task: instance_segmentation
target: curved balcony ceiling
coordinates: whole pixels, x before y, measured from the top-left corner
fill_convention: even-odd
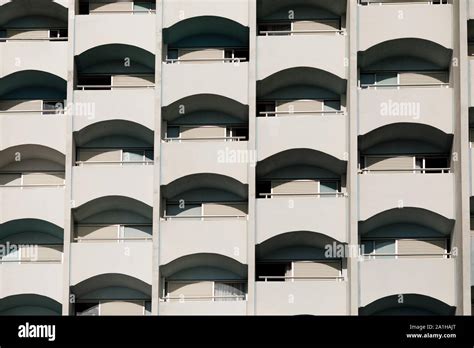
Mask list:
[[[140,124],[133,122],[121,120],[112,120],[92,124],[73,134],[76,142],[76,146],[83,146],[94,140],[96,140],[110,136],[120,136],[138,139],[148,144],[153,144],[154,138],[154,132],[148,128]]]
[[[450,306],[447,304],[434,298],[428,296],[416,294],[403,294],[403,308],[399,302],[399,295],[388,296],[377,300],[359,309],[359,315],[383,315],[384,312],[388,312],[393,309],[395,313],[397,309],[404,308],[408,308],[420,310],[420,314],[427,315],[454,315],[455,308]]]
[[[371,217],[364,221],[359,221],[359,234],[363,235],[380,228],[394,224],[413,224],[420,225],[427,228],[445,235],[449,235],[454,227],[454,221],[432,211],[421,208],[405,207],[407,208],[401,209],[397,208],[385,211]]]
[[[61,315],[61,311],[62,305],[58,302],[51,298],[44,296],[32,294],[21,294],[17,295],[9,296],[0,300],[0,313],[14,309],[20,307],[39,307],[47,309],[57,313],[57,315]]]
[[[181,271],[194,268],[201,266],[217,268],[230,272],[243,278],[247,278],[247,265],[241,263],[224,255],[205,253],[188,255],[172,261],[167,264],[160,266],[161,275],[165,277],[169,277]]]
[[[299,67],[295,68],[290,68],[271,75],[262,80],[257,81],[257,97],[267,97],[272,93],[281,89],[294,86],[309,86],[321,88],[332,92],[338,95],[345,94],[347,83],[347,81],[331,73],[319,69],[307,67]]]
[[[196,47],[247,47],[249,44],[249,28],[242,25],[232,20],[220,17],[212,16],[201,16],[184,20],[177,23],[170,27],[163,30],[163,39],[166,44],[175,47],[191,48]]]
[[[396,141],[400,142],[407,141],[415,141],[419,143],[424,143],[430,145],[434,148],[433,151],[436,151],[448,153],[451,149],[453,138],[453,134],[447,134],[436,128],[427,125],[408,123],[396,123],[378,128],[362,136],[359,136],[359,149],[363,151],[384,143],[388,143]]]
[[[259,19],[266,19],[276,12],[286,9],[290,10],[301,6],[308,7],[316,7],[333,13],[340,16],[346,12],[347,4],[347,0],[264,0],[257,2],[257,11]]]
[[[105,197],[101,197],[88,202],[78,207],[73,210],[74,219],[77,221],[81,221],[89,217],[102,212],[114,210],[129,211],[137,214],[143,216],[148,219],[152,220],[152,207],[142,202],[129,197],[119,196],[109,196]]]
[[[0,79],[0,99],[21,99],[22,96],[29,95],[33,95],[37,99],[51,99],[51,92],[57,95],[59,99],[66,99],[67,81],[58,76],[43,71],[25,70],[8,75]]]
[[[43,146],[31,144],[27,145],[21,145],[13,147],[8,148],[0,152],[0,168],[2,168],[8,164],[14,162],[15,157],[16,153],[20,153],[22,160],[36,159],[40,159],[50,161],[62,165],[64,168],[65,159],[65,155],[56,150]]]
[[[42,220],[36,219],[19,219],[0,224],[0,240],[4,239],[15,234],[25,232],[29,232],[42,233],[50,235],[58,239],[63,240],[64,232],[62,228],[50,222]]]
[[[162,194],[164,197],[171,198],[188,191],[196,189],[211,188],[230,192],[242,197],[247,197],[247,193],[248,189],[246,185],[233,178],[221,175],[208,173],[203,173],[199,174],[195,174],[186,176],[178,179],[162,187]]]
[[[68,9],[56,1],[48,0],[16,0],[12,1],[0,1],[0,26],[6,26],[10,22],[16,19],[29,16],[38,16],[51,17],[65,23],[68,21]]]
[[[406,39],[397,39],[383,42],[358,53],[358,64],[361,69],[369,69],[376,70],[380,68],[390,70],[390,61],[393,60],[395,64],[399,65],[408,62],[412,66],[418,62],[430,63],[432,69],[449,69],[453,51],[436,43],[427,40],[411,38]],[[394,68],[397,69],[396,65]]]
[[[155,55],[139,47],[121,44],[110,44],[95,47],[88,50],[75,57],[77,66],[77,70],[81,73],[89,72],[92,68],[96,67],[96,70],[103,70],[107,69],[107,64],[111,62],[123,62],[125,57],[130,59],[131,67],[138,66],[142,69],[146,69],[149,71],[132,71],[135,73],[143,72],[144,73],[153,73],[155,69]],[[102,71],[109,73],[115,73],[112,71]]]
[[[285,248],[300,247],[302,246],[317,249],[324,249],[326,245],[332,245],[334,242],[338,245],[342,243],[326,235],[317,232],[301,231],[293,231],[278,235],[266,240],[256,246],[256,254],[258,259],[265,259],[269,257],[274,253]]]
[[[265,159],[257,164],[257,177],[262,177],[278,169],[299,165],[312,166],[326,169],[337,174],[342,174],[346,172],[346,162],[319,151],[308,149],[291,149],[279,153]]]
[[[219,113],[231,116],[244,121],[248,120],[248,106],[242,104],[237,101],[223,96],[211,94],[198,94],[183,98],[163,108],[162,115],[163,120],[165,120],[169,122],[183,116],[188,117],[192,114],[198,112],[203,113],[207,111],[214,113]],[[181,112],[183,105],[185,112],[184,116]]]
[[[121,274],[110,273],[108,274],[102,274],[87,279],[71,287],[71,291],[79,298],[88,296],[88,295],[106,288],[114,287],[118,287],[130,289],[150,297],[151,295],[151,285],[144,282],[143,281],[133,277]]]

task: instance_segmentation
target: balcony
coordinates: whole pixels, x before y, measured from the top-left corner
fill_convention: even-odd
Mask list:
[[[384,211],[397,208],[410,207],[420,208],[429,210],[450,219],[454,219],[454,177],[453,173],[437,174],[383,173],[372,173],[359,175],[360,201],[359,220],[366,220],[375,215]]]
[[[60,263],[28,263],[24,264],[12,263],[0,263],[0,298],[4,298],[10,296],[25,294],[33,294],[48,297],[60,303],[63,302],[63,265]]]
[[[154,112],[155,108],[154,89],[107,90],[88,90],[82,91],[78,90],[74,91],[74,104],[71,106],[74,117],[73,127],[75,132],[91,124],[109,120],[121,120],[132,121],[143,125],[150,129],[154,129]]]
[[[453,48],[453,37],[452,33],[453,17],[453,5],[449,4],[436,5],[427,3],[392,3],[380,6],[376,4],[365,6],[359,6],[359,13],[360,33],[359,50],[364,51],[371,47],[383,42],[392,40],[408,38],[416,38],[431,41],[447,48]]]
[[[307,67],[314,68],[326,71],[344,79],[347,78],[347,74],[346,67],[340,62],[346,55],[346,36],[337,32],[336,33],[324,34],[286,36],[257,36],[257,80],[262,80],[273,74],[286,69],[298,67]],[[319,49],[324,46],[324,50]]]
[[[74,167],[72,174],[74,178],[73,192],[74,206],[78,207],[87,202],[97,198],[108,196],[125,196],[142,202],[152,206],[153,198],[153,165],[123,165],[93,166],[82,166]]]
[[[361,261],[359,265],[360,273],[360,301],[359,306],[363,307],[377,300],[391,295],[408,294],[415,294],[429,296],[452,306],[456,304],[455,273],[455,259],[431,258],[414,258],[412,259],[378,259]]]
[[[368,88],[359,90],[359,104],[360,112],[359,134],[364,135],[378,128],[394,123],[419,123],[434,127],[448,134],[453,133],[453,90],[450,88],[436,88],[409,87],[405,88]]]
[[[311,281],[291,282],[256,282],[256,315],[300,315],[304,314],[313,315],[348,315],[349,311],[347,301],[347,281],[339,281],[309,280]]]
[[[197,301],[193,302],[181,302],[160,302],[159,307],[159,314],[162,315],[246,315],[247,311],[247,301],[225,301],[201,302]]]
[[[216,62],[207,64],[192,63],[186,64],[164,64],[162,74],[163,83],[169,87],[163,90],[163,99],[162,104],[166,106],[178,100],[192,95],[201,94],[212,94],[224,96],[237,101],[243,104],[248,104],[248,62],[229,63]],[[181,82],[186,80],[186,84]]]
[[[191,18],[203,16],[213,16],[225,18],[236,22],[244,26],[248,26],[248,6],[244,3],[238,0],[229,0],[225,2],[225,5],[217,4],[213,2],[204,1],[199,3],[191,3],[187,0],[174,0],[176,1],[165,2],[163,6],[163,18],[164,20],[163,27],[168,28],[181,21]],[[185,14],[183,19],[181,14],[183,10]]]
[[[67,79],[67,53],[68,43],[57,41],[37,41],[31,42],[11,41],[0,44],[0,55],[2,58],[0,65],[0,78],[19,71],[30,70],[43,71],[58,76],[65,80]]]
[[[259,160],[265,159],[277,153],[292,149],[301,148],[310,149],[326,153],[336,158],[343,160],[344,155],[347,151],[347,121],[345,115],[335,114],[313,115],[295,115],[276,117],[257,117],[257,147]]]
[[[65,115],[48,115],[24,114],[20,112],[13,112],[0,115],[0,149],[5,149],[14,146],[26,144],[35,144],[51,148],[62,153],[66,152],[65,136],[66,132],[66,119]],[[58,136],[50,136],[55,133]]]
[[[343,197],[321,197],[317,198],[305,197],[289,197],[286,199],[257,199],[256,203],[257,225],[257,243],[260,243],[278,235],[292,231],[311,231],[324,234],[338,241],[343,242],[347,242],[347,198]]]
[[[247,219],[229,218],[217,220],[209,220],[178,218],[172,218],[161,223],[161,239],[160,264],[166,264],[185,255],[189,255],[203,252],[207,253],[220,254],[235,259],[241,263],[247,263]]]
[[[71,285],[76,285],[87,279],[104,274],[120,274],[138,279],[148,284],[151,284],[152,274],[152,243],[149,241],[118,241],[102,242],[99,241],[95,242],[83,242],[71,244],[71,268],[70,281]]]
[[[122,44],[134,46],[150,52],[156,52],[155,31],[156,14],[150,12],[145,14],[133,15],[129,13],[123,13],[115,12],[113,13],[96,13],[93,15],[82,15],[76,16],[76,28],[75,50],[74,54],[78,55],[92,48],[103,45],[112,44]],[[101,36],[96,34],[101,32]]]
[[[162,148],[162,183],[167,184],[179,178],[189,175],[201,173],[213,173],[231,177],[243,183],[247,183],[247,167],[249,163],[256,161],[247,149],[247,142],[240,142],[184,141],[180,143],[174,142],[163,143]]]
[[[469,72],[470,86],[474,86],[474,57],[469,57]],[[470,90],[469,101],[469,107],[474,107],[474,88],[471,88]],[[474,8],[474,3],[473,6]]]

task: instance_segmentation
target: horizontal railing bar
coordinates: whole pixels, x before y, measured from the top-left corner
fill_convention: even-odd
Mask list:
[[[424,171],[428,172],[433,171],[445,171],[450,172],[452,168],[415,168],[411,169],[363,169],[359,170],[359,173],[378,172],[385,172],[396,171],[411,172],[415,171],[417,172]]]
[[[313,280],[322,279],[344,279],[344,276],[335,276],[333,277],[329,276],[325,277],[323,276],[319,277],[309,276],[303,276],[299,277],[291,276],[258,276],[258,278],[263,279],[315,279]]]
[[[200,62],[202,61],[207,62],[205,61],[214,62],[243,62],[247,61],[247,58],[204,58],[184,59],[171,59],[167,58],[165,61],[166,63],[187,62]]]
[[[360,87],[364,88],[377,88],[382,87],[380,88],[389,87],[414,87],[421,86],[419,87],[428,86],[448,86],[451,84],[447,83],[422,83],[418,84],[379,84],[381,85],[373,84],[361,84]]]
[[[174,219],[179,218],[177,219],[196,218],[244,218],[248,216],[246,215],[194,215],[176,216],[172,216],[166,215],[162,218],[167,219]]]
[[[303,33],[345,33],[345,30],[339,29],[319,29],[317,30],[285,30],[265,31],[259,31],[260,34],[264,34],[267,36],[274,34],[282,34]]]
[[[318,110],[314,111],[263,111],[259,112],[260,115],[264,115],[266,116],[273,115],[277,115],[284,114],[282,115],[293,114],[345,114],[345,111],[341,110],[329,110],[325,111]]]
[[[382,256],[451,256],[454,254],[450,253],[439,253],[427,254],[425,253],[421,254],[407,253],[403,254],[391,253],[385,253],[383,254],[362,254],[362,256],[367,257],[373,257],[375,258],[380,256],[384,257]]]
[[[241,136],[237,137],[209,137],[189,138],[171,138],[165,137],[164,140],[165,142],[182,141],[204,140],[243,140],[247,139],[247,137]]]
[[[96,89],[101,88],[154,88],[155,86],[155,84],[151,85],[129,85],[125,86],[107,85],[77,85],[77,88],[84,90],[86,88]]]
[[[75,161],[76,165],[99,164],[128,164],[152,164],[155,162],[153,161]]]

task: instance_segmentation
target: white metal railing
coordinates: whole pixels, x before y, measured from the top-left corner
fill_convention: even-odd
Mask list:
[[[77,161],[75,162],[77,166],[91,165],[110,164],[118,164],[122,165],[127,164],[135,164],[148,165],[152,165],[155,163],[152,161]]]
[[[20,41],[67,41],[68,39],[67,35],[66,37],[60,37],[40,38],[0,38],[0,42]]]
[[[62,108],[57,108],[59,109],[48,109],[28,110],[0,110],[0,114],[17,114],[26,113],[30,114],[33,113],[45,115],[51,115],[55,114],[60,115],[64,115],[66,111]]]
[[[422,87],[440,87],[449,88],[451,84],[447,83],[415,83],[413,84],[360,84],[360,88],[376,89],[379,88],[403,88]]]
[[[41,244],[21,245],[20,243],[14,251],[17,253],[11,254],[0,255],[0,264],[49,264],[62,263],[64,255],[62,247],[62,244]],[[48,247],[58,247],[57,252],[61,254],[54,258],[41,258],[37,253],[39,247],[47,248]],[[37,250],[35,251],[29,251],[31,250]],[[8,248],[5,249],[9,250]]]
[[[259,34],[263,36],[283,35],[302,34],[313,34],[328,33],[341,34],[345,34],[345,30],[341,29],[314,29],[312,30],[273,30],[275,31],[269,30],[261,30],[260,29]]]
[[[273,197],[277,197],[281,196],[286,197],[296,196],[319,197],[325,197],[323,196],[332,197],[346,197],[348,193],[344,192],[312,192],[308,193],[260,193],[259,195],[264,197],[265,199],[269,199]]]
[[[417,173],[423,173],[421,174],[430,173],[434,173],[438,172],[445,173],[450,173],[452,172],[451,168],[424,168],[402,169],[391,169],[386,168],[382,169],[369,169],[365,168],[359,170],[359,174],[365,174],[373,172],[396,172]]]
[[[451,253],[378,253],[376,254],[362,254],[363,257],[367,259],[385,258],[390,257],[390,258],[411,257],[415,256],[418,257],[438,257],[449,258],[453,256],[453,254]]]
[[[213,62],[232,63],[236,64],[238,63],[245,62],[248,60],[245,58],[199,58],[189,59],[175,58],[177,59],[166,58],[165,62],[168,64],[178,64],[182,62]]]
[[[75,242],[83,242],[114,241],[119,243],[126,241],[148,241],[152,240],[152,237],[128,237],[122,236],[126,227],[132,227],[141,228],[139,227],[149,228],[151,233],[152,224],[100,224],[88,223],[86,224],[79,224],[75,225],[75,230],[77,235],[79,229],[82,227],[88,228],[86,227],[92,228],[96,227],[100,229],[101,228],[114,227],[116,228],[117,237],[103,238],[105,237],[80,237],[76,236],[73,238]]]
[[[200,296],[170,296],[168,295],[162,298],[162,302],[168,302],[171,300],[176,300],[185,302],[188,301],[193,301],[206,300],[215,301],[221,299],[233,299],[237,301],[240,300],[240,301],[244,301],[248,298],[246,294],[244,295],[238,295],[216,296],[211,296],[213,295],[205,296],[206,295]]]
[[[151,84],[149,85],[98,85],[78,85],[76,86],[77,90],[83,90],[81,91],[88,90],[102,90],[123,89],[137,89],[154,88],[156,84]]]
[[[370,0],[359,0],[359,4],[362,5],[402,5],[423,4],[437,5],[442,4],[448,4],[451,2],[447,0],[437,0],[439,1],[434,0],[418,1],[406,1],[402,2],[398,1],[392,1]]]
[[[156,13],[156,10],[154,9],[148,9],[144,10],[123,10],[119,11],[107,10],[93,12],[89,12],[89,15],[106,14],[152,14]]]
[[[263,111],[259,112],[259,115],[263,117],[276,117],[280,115],[300,115],[315,114],[324,116],[325,115],[344,115],[346,111],[340,110],[315,110],[311,111]]]
[[[269,280],[336,280],[341,281],[345,279],[344,276],[259,276],[257,277],[265,282]]]
[[[164,138],[164,142],[178,142],[187,141],[206,140],[224,140],[224,142],[230,142],[235,141],[239,142],[241,141],[245,141],[247,138],[243,136],[232,136],[230,137],[206,137],[186,138],[174,138],[166,137]]]
[[[0,178],[3,176],[18,176],[14,179],[19,179],[20,183],[18,184],[0,184],[0,188],[19,188],[42,187],[65,187],[65,181],[64,176],[65,172],[55,171],[48,171],[38,172],[40,171],[31,172],[27,171],[21,172],[10,171],[6,172],[0,172]],[[57,180],[62,182],[58,183],[41,183],[25,184],[24,179],[26,174],[30,176],[33,175],[60,175]]]
[[[166,220],[179,219],[198,219],[202,220],[219,218],[228,219],[232,218],[237,219],[247,218],[247,214],[243,214],[241,215],[165,215],[162,217]]]

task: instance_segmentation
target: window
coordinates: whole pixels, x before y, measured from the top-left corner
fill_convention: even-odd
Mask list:
[[[341,102],[339,101],[324,100],[324,111],[340,111],[341,109]]]
[[[363,87],[378,85],[384,86],[398,85],[398,73],[360,73],[360,86]]]
[[[257,102],[257,116],[273,116],[275,115],[276,105],[275,101],[259,101],[261,102]]]
[[[67,29],[52,29],[54,30],[50,30],[49,35],[50,38],[55,39],[65,39],[68,37],[68,33]]]
[[[244,286],[246,285],[242,283],[232,282],[215,282],[214,287],[214,293],[215,301],[230,301],[243,300],[245,297],[245,291]]]
[[[320,183],[320,193],[335,193],[340,192],[340,186],[338,181],[330,180],[321,180]]]
[[[150,2],[138,1],[139,2],[134,2],[134,12],[143,12],[148,13],[151,11],[155,11],[156,9],[156,5],[154,2]]]
[[[362,245],[363,249],[361,252],[365,255],[369,255],[369,259],[370,258],[377,256],[377,258],[395,258],[396,249],[395,245],[396,241],[394,240],[365,240],[367,241],[362,241]]]
[[[271,263],[257,263],[256,268],[256,275],[257,281],[285,281],[285,277],[291,273],[291,262],[273,262]]]

